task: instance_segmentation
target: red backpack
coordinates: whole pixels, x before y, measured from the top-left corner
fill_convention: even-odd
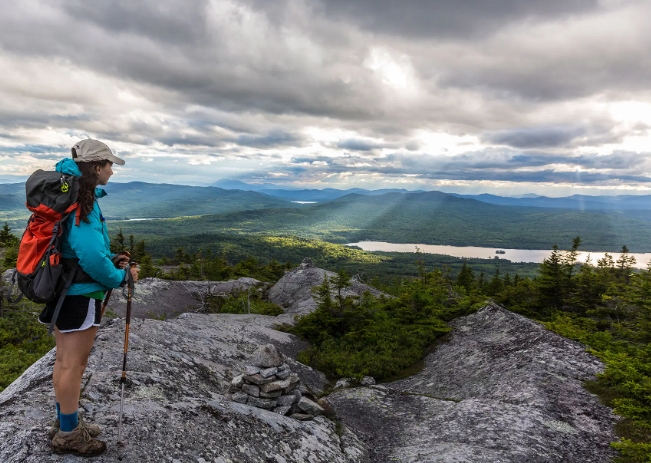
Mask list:
[[[60,296],[50,327],[51,334],[64,298],[77,270],[76,262],[70,270],[64,269],[63,260],[60,253],[60,244],[64,224],[70,213],[78,209],[79,182],[77,177],[57,172],[38,170],[29,177],[26,183],[26,206],[32,213],[20,242],[16,267],[7,299],[11,302],[18,302],[24,296],[33,302],[46,303]],[[22,294],[12,300],[10,295],[16,282]],[[80,218],[77,213],[77,223]]]

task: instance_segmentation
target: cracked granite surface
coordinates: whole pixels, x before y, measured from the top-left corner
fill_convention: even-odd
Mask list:
[[[569,463],[610,462],[615,454],[608,444],[616,439],[612,429],[617,417],[582,386],[583,381],[593,378],[603,367],[600,361],[586,352],[584,346],[551,333],[538,324],[495,305],[489,305],[475,314],[455,320],[450,338],[427,357],[423,371],[406,379],[376,386],[339,390],[329,396],[328,400],[344,424],[352,429],[369,445],[372,461],[423,462],[492,462]]]

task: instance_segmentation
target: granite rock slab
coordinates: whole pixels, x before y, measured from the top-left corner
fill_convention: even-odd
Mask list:
[[[409,378],[380,385],[337,390],[327,397],[339,418],[369,445],[372,461],[459,463],[496,462],[561,463],[611,462],[616,454],[609,444],[616,440],[613,428],[617,417],[583,386],[583,381],[592,379],[603,370],[603,363],[585,351],[585,346],[552,333],[539,324],[496,305],[489,305],[476,313],[453,321],[448,340],[427,356],[423,370]]]

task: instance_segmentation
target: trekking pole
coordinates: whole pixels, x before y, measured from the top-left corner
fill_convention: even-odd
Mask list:
[[[100,319],[103,318],[105,312],[108,304],[108,302],[112,293],[112,288],[108,290],[105,296],[101,310],[101,314]]]
[[[121,440],[121,432],[123,412],[124,396],[124,392],[126,380],[126,370],[128,346],[131,311],[131,305],[134,288],[134,281],[130,269],[138,264],[135,262],[129,262],[127,273],[127,299],[126,322],[124,347],[123,362],[122,374],[120,382],[121,382],[121,394],[120,407],[118,431],[118,444],[123,446],[124,445]]]

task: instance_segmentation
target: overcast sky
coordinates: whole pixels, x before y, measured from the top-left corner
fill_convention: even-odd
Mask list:
[[[0,182],[22,181],[36,168],[51,168],[80,138],[93,137],[105,142],[128,163],[115,169],[114,182],[138,180],[157,183],[208,184],[224,178],[308,188],[395,187],[506,194],[651,194],[651,0],[215,0],[20,0],[0,0]]]

